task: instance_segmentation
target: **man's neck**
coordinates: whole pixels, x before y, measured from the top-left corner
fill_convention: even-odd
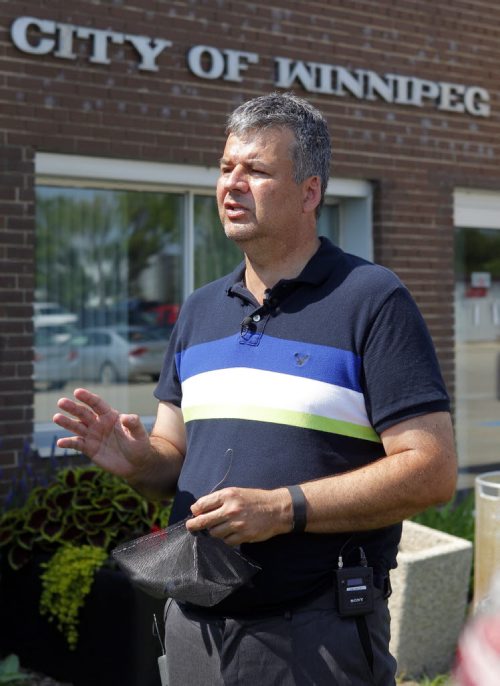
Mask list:
[[[319,238],[315,235],[313,240],[309,241],[294,252],[288,251],[278,259],[274,256],[267,259],[262,259],[258,260],[251,256],[245,255],[246,268],[245,271],[245,283],[247,288],[256,298],[258,302],[263,303],[264,295],[265,291],[271,288],[282,279],[292,279],[298,276],[318,249],[320,244]]]

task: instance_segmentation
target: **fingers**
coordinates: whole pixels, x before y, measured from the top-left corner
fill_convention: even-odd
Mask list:
[[[226,501],[225,492],[229,489],[224,489],[224,491],[220,490],[201,497],[191,506],[191,511],[195,517],[202,514],[202,513],[209,512],[224,505]]]
[[[139,440],[147,437],[148,434],[138,415],[136,414],[123,414],[119,416],[121,425],[126,428],[130,434],[135,440]]]
[[[74,397],[81,403],[83,403],[92,409],[97,415],[102,416],[113,410],[112,407],[99,396],[83,388],[74,389]]]
[[[216,535],[215,531],[216,527],[225,523],[223,515],[218,512],[213,512],[215,513],[202,514],[189,519],[186,523],[188,530],[192,532],[207,529],[211,532],[214,531],[214,535]]]
[[[76,421],[62,414],[55,414],[52,420],[61,427],[83,436],[82,431],[98,418],[113,412],[112,408],[98,396],[85,389],[75,389],[74,394],[77,402],[69,398],[63,397],[58,400],[57,405],[60,409],[76,418]]]
[[[76,418],[81,422],[87,425],[94,421],[96,417],[95,413],[93,412],[86,406],[67,398],[61,398],[57,403],[57,405],[60,409]],[[67,416],[65,415],[58,414],[54,416],[54,421],[59,424],[60,422],[55,419]],[[65,426],[64,428],[69,428]]]
[[[60,448],[74,450],[81,453],[84,453],[84,447],[85,443],[83,439],[73,436],[74,437],[62,438],[57,440],[57,446]]]
[[[244,542],[250,542],[256,540],[260,537],[259,524],[255,521],[257,492],[250,489],[242,489],[230,487],[215,492],[201,498],[191,507],[194,517],[188,520],[186,524],[187,529],[192,532],[207,529],[212,536],[222,539],[230,545],[237,545]]]
[[[186,527],[191,531],[198,531],[204,529],[208,529],[211,535],[221,538],[230,545],[237,545],[241,543],[263,541],[279,534],[289,533],[291,528],[290,501],[289,491],[285,488],[270,490],[229,487],[215,492],[201,498],[191,506],[194,517],[186,522]]]
[[[112,410],[111,406],[98,396],[85,389],[78,388],[74,390],[73,394],[78,402],[66,397],[59,399],[57,403],[59,408],[82,419],[85,417],[92,418],[96,415],[101,416],[106,414]]]
[[[58,400],[57,405],[65,414],[57,413],[52,417],[55,424],[75,435],[71,437],[60,438],[57,442],[58,447],[83,451],[90,426],[94,427],[99,424],[101,418],[106,418],[106,423],[111,425],[117,414],[111,407],[98,396],[85,389],[79,388],[74,391],[75,400],[64,397]]]
[[[66,415],[62,414],[56,414],[53,418],[54,423],[55,423],[62,428],[67,430],[79,436],[84,436],[87,430],[88,426],[86,423],[71,418]]]
[[[194,516],[187,521],[186,525],[189,531],[199,531],[205,529],[215,529],[215,527],[225,522],[227,517],[225,505],[225,499],[222,491],[218,491],[202,497],[191,506],[191,510]]]
[[[186,528],[192,533],[203,530],[207,530],[211,536],[222,539],[227,544],[233,546],[239,545],[247,540],[244,530],[244,521],[237,522],[233,520],[225,520],[220,518],[219,511],[215,511],[206,515],[200,515],[186,521]],[[217,523],[214,523],[214,517],[217,517]]]

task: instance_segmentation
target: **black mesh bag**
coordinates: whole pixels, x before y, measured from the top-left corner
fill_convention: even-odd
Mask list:
[[[205,530],[194,533],[188,531],[184,520],[160,531],[149,534],[124,544],[113,550],[112,555],[120,567],[132,582],[148,594],[158,598],[170,597],[176,600],[187,602],[206,607],[216,605],[232,592],[249,581],[260,569],[258,565],[249,560],[221,540],[212,536]]]

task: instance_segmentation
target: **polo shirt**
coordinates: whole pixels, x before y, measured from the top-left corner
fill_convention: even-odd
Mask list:
[[[272,489],[354,470],[385,456],[379,434],[398,422],[430,412],[449,410],[449,401],[431,339],[421,314],[407,289],[392,271],[346,253],[322,237],[320,247],[297,278],[280,280],[267,294],[262,306],[244,286],[244,263],[229,275],[198,289],[185,301],[168,347],[162,371],[155,393],[158,399],[181,407],[186,426],[187,449],[172,509],[171,523],[190,515],[190,505],[213,489],[229,486]],[[247,615],[293,604],[322,591],[331,583],[341,553],[344,564],[359,564],[360,546],[378,575],[395,566],[401,524],[375,530],[337,534],[300,533],[276,536],[264,542],[241,545],[241,551],[262,566],[252,583],[231,594],[214,610],[227,615]]]

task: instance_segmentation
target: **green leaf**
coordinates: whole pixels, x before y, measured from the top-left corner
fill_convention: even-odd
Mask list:
[[[133,494],[127,495],[118,495],[115,500],[116,507],[125,511],[130,512],[136,509],[141,507],[142,500],[140,496]]]
[[[55,496],[54,501],[56,507],[61,509],[64,511],[68,509],[72,504],[74,496],[74,492],[70,491],[64,492],[62,491]]]
[[[78,478],[80,483],[91,482],[89,483],[94,484],[99,480],[101,473],[99,469],[93,468],[87,468],[79,473]]]
[[[113,507],[113,502],[111,498],[107,496],[103,496],[105,497],[99,497],[94,500],[94,503],[97,509],[112,509]]]
[[[61,521],[46,520],[41,528],[40,534],[46,539],[51,542],[58,540],[61,534],[64,529]]]
[[[70,469],[64,470],[57,476],[65,487],[72,490],[76,488],[77,482],[77,477],[74,469]]]
[[[10,565],[13,570],[19,570],[26,564],[30,561],[31,557],[31,551],[18,545],[14,545],[8,549],[7,559]]]
[[[86,538],[87,542],[92,546],[107,549],[111,540],[111,536],[106,530],[101,530],[94,533],[88,532]]]
[[[44,615],[48,614],[50,619],[56,620],[58,629],[64,633],[70,649],[75,650],[78,640],[79,613],[85,602],[87,596],[91,589],[95,574],[107,559],[107,554],[101,547],[67,545],[60,548],[44,566],[45,571],[41,574],[42,590],[40,601],[40,613]]]
[[[8,512],[0,518],[0,547],[8,544],[12,541],[15,534],[21,518],[20,514],[17,510]]]
[[[49,511],[46,507],[39,507],[30,513],[25,525],[27,529],[34,532],[38,532],[41,528],[45,521],[48,519]]]
[[[93,526],[99,525],[100,526],[106,526],[110,521],[112,517],[113,513],[111,510],[100,510],[102,511],[90,512],[88,513],[87,520],[90,525]]]
[[[74,543],[78,543],[84,540],[84,533],[81,529],[74,525],[70,525],[62,530],[58,539],[62,542]]]
[[[37,486],[31,490],[25,505],[29,508],[32,508],[43,503],[47,494],[47,489],[41,486]]]
[[[30,531],[24,531],[19,534],[16,538],[16,543],[24,549],[31,551],[33,547],[33,545],[35,538],[34,534]]]

